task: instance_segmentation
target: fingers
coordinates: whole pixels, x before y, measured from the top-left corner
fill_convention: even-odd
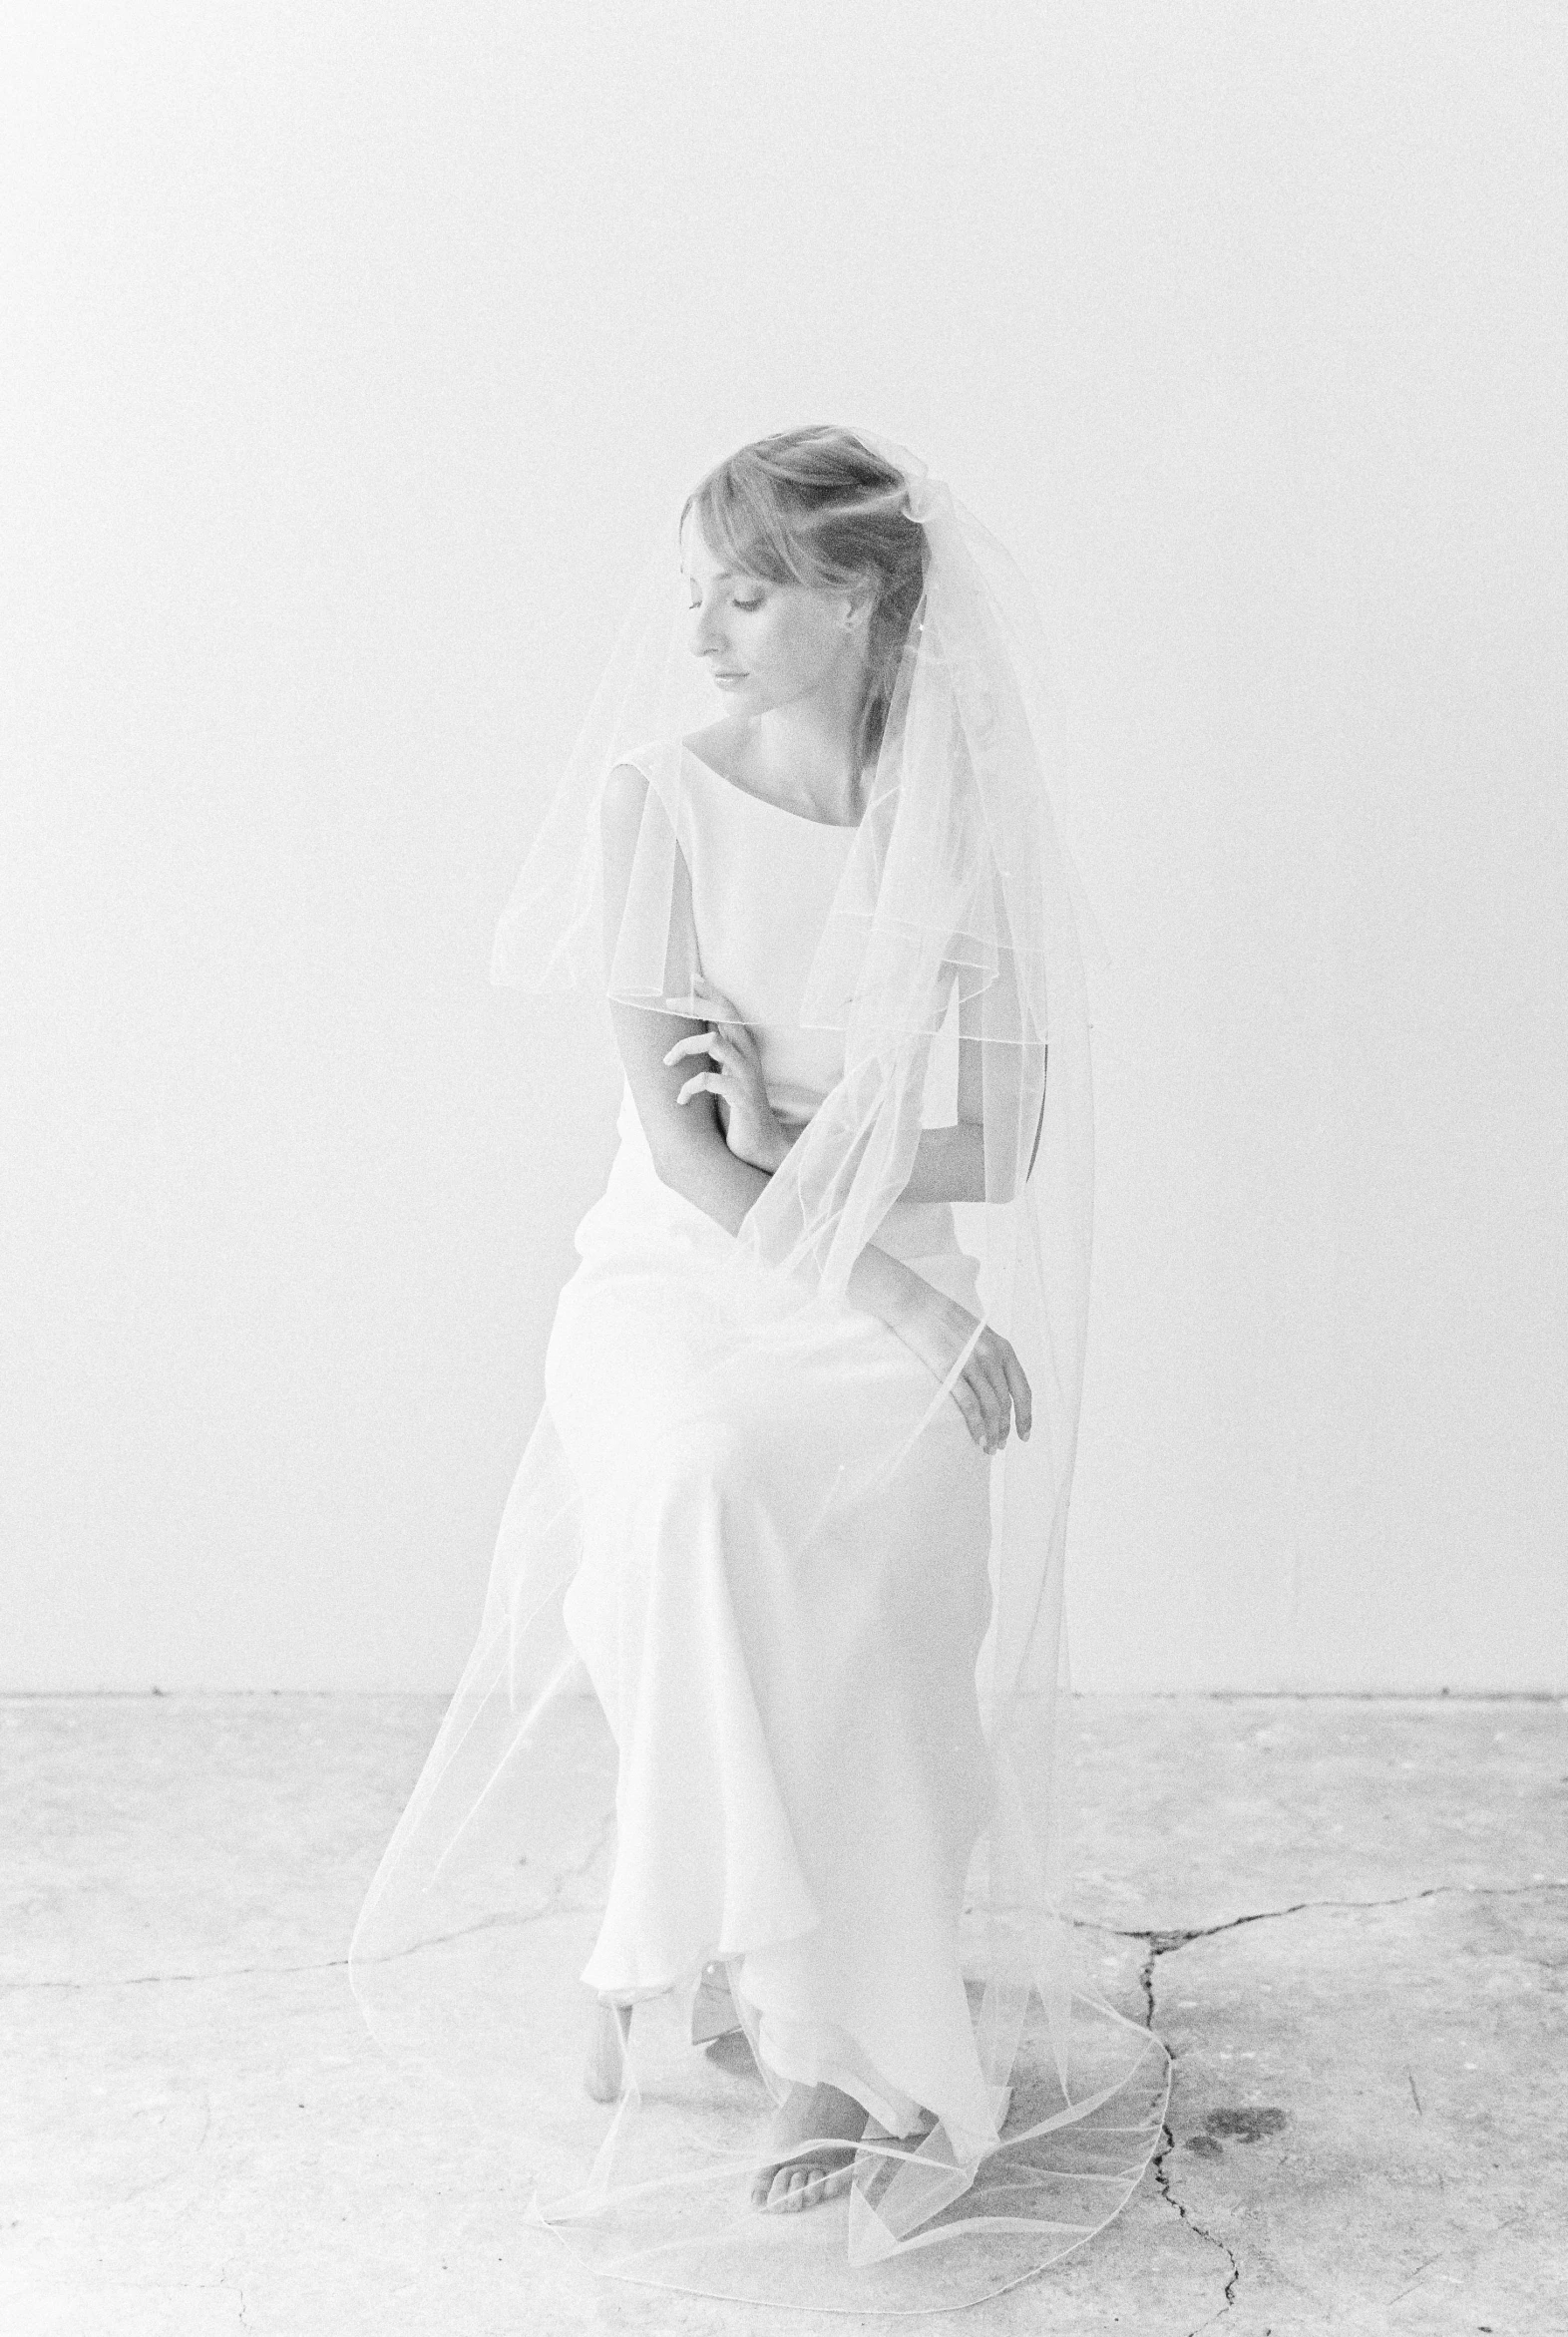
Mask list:
[[[671,1046],[661,1058],[665,1065],[670,1065],[679,1057],[705,1050],[721,1058],[726,1050],[734,1051],[734,1041],[729,1035],[713,1031],[706,1031],[693,1034]]]
[[[718,1019],[739,1020],[740,1016],[732,1001],[704,976],[700,976],[693,982],[693,994],[700,996],[711,1005]]]
[[[1010,1406],[982,1362],[973,1358],[965,1372],[970,1375],[985,1430],[983,1449],[989,1454],[994,1453],[1005,1441],[1010,1425]]]
[[[704,978],[699,978],[693,985],[693,991],[711,1011],[713,1019],[727,1026],[726,1034],[736,1041],[749,1057],[756,1055],[756,1042],[751,1030],[732,1001]]]
[[[988,1452],[990,1448],[990,1429],[979,1396],[966,1374],[961,1374],[951,1390],[974,1441],[983,1450]]]
[[[949,1390],[974,1441],[988,1455],[997,1447],[1005,1434],[1006,1406],[989,1370],[985,1351],[986,1335],[982,1330],[975,1341]],[[974,1320],[960,1315],[960,1323]]]
[[[1013,1410],[1020,1437],[1026,1439],[1032,1427],[1032,1397],[1028,1379],[1010,1344],[1002,1343],[1000,1361],[1011,1397]]]
[[[719,1069],[703,1071],[686,1080],[677,1093],[676,1102],[683,1105],[692,1095],[704,1092],[726,1094],[723,1082],[726,1074],[732,1070],[734,1050],[726,1040],[711,1032],[696,1034],[672,1046],[662,1059],[669,1066],[679,1057],[699,1052],[709,1053],[718,1060]]]
[[[727,1068],[738,1064],[760,1075],[760,1058],[750,1033],[737,1025],[733,1030],[696,1033],[674,1044],[661,1059],[667,1067],[680,1057],[706,1051]]]
[[[980,1419],[983,1424],[983,1448],[990,1454],[1000,1449],[1005,1443],[1015,1416],[1021,1439],[1028,1437],[1032,1424],[1032,1400],[1030,1386],[1010,1343],[989,1331],[981,1334],[965,1367],[964,1379],[969,1383]]]

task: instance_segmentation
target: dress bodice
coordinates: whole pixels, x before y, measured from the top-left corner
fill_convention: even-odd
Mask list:
[[[818,822],[745,792],[677,743],[628,756],[657,789],[669,810],[689,869],[694,923],[702,969],[709,982],[730,999],[756,1039],[769,1101],[780,1120],[797,1126],[810,1118],[843,1073],[844,1031],[803,1026],[798,1018],[807,976],[858,830]]]
[[[622,758],[641,771],[664,803],[689,871],[694,931],[703,974],[731,1002],[756,1039],[769,1101],[778,1119],[793,1129],[805,1125],[843,1074],[846,1032],[840,1027],[809,1027],[799,1020],[806,981],[859,830],[817,822],[744,792],[676,741],[642,748]],[[960,1248],[952,1204],[898,1199],[878,1227],[877,1246],[918,1266],[925,1278],[968,1309],[978,1306],[977,1263]],[[939,1040],[928,1082],[928,1100],[951,1090],[956,1076],[957,1018],[952,1014],[947,1061]],[[623,1140],[646,1162],[646,1142],[627,1081],[617,1126]],[[937,1109],[927,1120],[951,1121],[952,1111]]]

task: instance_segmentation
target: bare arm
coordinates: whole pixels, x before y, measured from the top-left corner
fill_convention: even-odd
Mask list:
[[[610,1012],[621,1057],[660,1181],[680,1193],[733,1235],[771,1176],[728,1150],[711,1095],[696,1095],[683,1107],[674,1099],[691,1066],[685,1060],[666,1067],[662,1055],[678,1038],[703,1031],[707,1025],[686,1018],[612,1002]],[[903,1326],[929,1287],[913,1270],[872,1244],[861,1251],[846,1289],[852,1303],[903,1336]]]
[[[676,1099],[692,1068],[688,1059],[663,1060],[676,1041],[706,1031],[707,1022],[611,1000],[611,1021],[626,1076],[660,1181],[679,1192],[732,1235],[770,1180],[768,1174],[729,1150],[712,1095],[696,1094],[683,1106]],[[607,957],[619,927],[648,789],[646,778],[630,766],[618,766],[606,782],[601,810]],[[873,1246],[861,1255],[848,1286],[853,1303],[896,1329],[930,1289],[913,1270]],[[690,917],[689,880],[677,852],[675,917]]]
[[[684,1107],[675,1100],[692,1067],[682,1058],[669,1065],[662,1059],[677,1040],[706,1031],[706,1021],[611,1000],[610,1013],[618,1050],[658,1176],[733,1234],[769,1178],[728,1149],[712,1096],[698,1093]],[[638,836],[644,819],[662,819],[662,806],[648,802],[648,782],[634,767],[621,765],[610,773],[601,802],[606,964],[612,952],[627,897]],[[670,915],[690,929],[691,910],[688,871],[677,848],[674,855],[675,893]]]
[[[979,1037],[980,1009],[978,1000],[964,999],[960,1007],[960,1053],[957,1116],[955,1125],[922,1129],[910,1177],[900,1197],[911,1202],[974,1202],[1012,1199],[1012,1163],[991,1162],[991,1190],[987,1193],[984,1128],[986,1050]],[[1044,1049],[1031,1050],[997,1042],[991,1049],[991,1081],[1016,1079],[1032,1070],[1037,1060],[1042,1081]],[[1014,1095],[992,1093],[993,1108],[1005,1126],[1016,1107]],[[1043,1122],[1043,1087],[1024,1179],[1032,1172]]]
[[[705,1031],[708,1022],[611,1000],[611,1020],[626,1076],[658,1177],[734,1235],[770,1175],[729,1151],[711,1095],[698,1093],[682,1106],[676,1099],[691,1070],[688,1059],[663,1060],[676,1041]],[[940,1382],[973,1337],[976,1319],[936,1292],[915,1270],[871,1243],[859,1253],[845,1293],[854,1307],[880,1320],[920,1357]],[[977,1445],[991,1453],[1005,1441],[1014,1411],[1021,1434],[1028,1434],[1030,1398],[1027,1381],[1008,1344],[987,1328],[981,1331],[951,1392]],[[619,927],[648,788],[641,773],[621,765],[607,779],[602,804],[606,962]],[[690,918],[689,879],[677,851],[675,917]]]
[[[733,1236],[770,1177],[729,1150],[719,1124],[713,1097],[695,1094],[683,1107],[675,1099],[691,1067],[687,1061],[665,1065],[663,1055],[678,1039],[703,1032],[708,1025],[682,1016],[611,1001],[610,1014],[619,1052],[660,1181],[681,1193]]]

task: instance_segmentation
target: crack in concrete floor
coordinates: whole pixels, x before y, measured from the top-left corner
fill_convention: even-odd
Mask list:
[[[1544,1882],[1512,1885],[1448,1884],[1378,1899],[1307,1899],[1280,1908],[1253,1911],[1211,1925],[1170,1928],[1136,1928],[1102,1925],[1078,1918],[1075,1927],[1099,1932],[1105,1936],[1142,1941],[1147,1949],[1138,1975],[1145,2006],[1144,2026],[1155,2035],[1157,1965],[1161,1958],[1193,1944],[1263,1922],[1279,1921],[1304,1912],[1333,1910],[1366,1911],[1411,1905],[1445,1896],[1502,1897],[1541,1896],[1568,1891],[1568,1882]],[[1225,2256],[1230,2267],[1219,2308],[1188,2334],[1194,2337],[1226,2317],[1238,2302],[1242,2266],[1230,2242],[1201,2223],[1172,2188],[1167,2162],[1175,2147],[1175,2135],[1168,2116],[1161,2130],[1161,2142],[1149,2164],[1159,2193],[1187,2229]],[[1178,2056],[1171,2052],[1173,2071]]]
[[[1543,1881],[1524,1884],[1440,1884],[1380,1898],[1310,1898],[1245,1913],[1206,1925],[1130,1927],[1076,1919],[1076,1928],[1143,1944],[1144,1952],[1138,1975],[1144,2006],[1144,2026],[1153,2033],[1156,2027],[1158,1968],[1163,1959],[1199,1941],[1315,1911],[1361,1912],[1407,1906],[1447,1896],[1486,1898],[1546,1896],[1568,1892],[1568,1882]],[[101,1990],[202,1984],[249,1977],[278,1977],[343,1970],[349,1959],[342,1956],[312,1961],[213,1968],[203,1972],[143,1974],[102,1981],[45,1980],[4,1983],[4,1992]],[[1188,2334],[1194,2337],[1228,2317],[1239,2301],[1242,2263],[1228,2238],[1201,2221],[1173,2185],[1169,2162],[1177,2144],[1174,2129],[1167,2115],[1151,2167],[1157,2192],[1188,2231],[1224,2259],[1226,2270],[1220,2304]],[[593,1862],[590,1856],[582,1869],[562,1878],[550,1904]],[[469,1929],[491,1928],[498,1921],[532,1921],[530,1917],[493,1919]]]
[[[1275,1921],[1304,1912],[1330,1910],[1371,1910],[1415,1904],[1441,1896],[1516,1897],[1568,1891],[1568,1881],[1541,1881],[1524,1884],[1494,1885],[1467,1883],[1428,1886],[1417,1891],[1374,1899],[1335,1898],[1304,1899],[1279,1908],[1252,1911],[1214,1924],[1190,1927],[1156,1928],[1117,1927],[1080,1918],[1076,1927],[1098,1931],[1105,1935],[1154,1943],[1156,1954],[1172,1953],[1193,1942],[1262,1922]]]
[[[80,1992],[167,1985],[194,1985],[244,1977],[279,1977],[349,1968],[350,1957],[346,1956],[284,1965],[252,1965],[241,1967],[216,1967],[204,1972],[130,1975],[102,1980],[55,1979],[0,1982],[0,1995],[42,1991]],[[612,1811],[595,1835],[593,1843],[581,1862],[558,1877],[547,1899],[538,1907],[521,1914],[499,1914],[364,1961],[382,1963],[398,1961],[488,1930],[525,1927],[565,1908],[567,1889],[589,1874],[606,1847],[615,1822]]]
[[[1380,1899],[1307,1899],[1278,1908],[1253,1911],[1208,1926],[1162,1928],[1113,1926],[1075,1917],[1073,1928],[1146,1943],[1158,1955],[1175,1952],[1193,1942],[1252,1925],[1317,1910],[1371,1910],[1412,1904],[1446,1894],[1485,1897],[1527,1896],[1568,1890],[1568,1881],[1515,1885],[1440,1884],[1411,1893]],[[206,1971],[139,1974],[103,1979],[33,1979],[0,1981],[0,1993],[95,1991],[169,1985],[198,1985],[245,1977],[280,1977],[347,1968],[346,1956],[287,1964],[255,1964],[239,1967],[214,1967]],[[393,1961],[486,1929],[528,1924],[559,1908],[555,1897],[548,1904],[525,1915],[494,1916],[474,1925],[415,1944],[378,1961]],[[592,1857],[562,1881],[579,1880],[592,1863]]]
[[[1230,2312],[1236,2303],[1241,2274],[1241,2263],[1230,2243],[1204,2226],[1172,2188],[1167,2162],[1176,2145],[1168,2096],[1166,2118],[1162,2125],[1160,2143],[1150,2163],[1157,2190],[1186,2228],[1224,2255],[1229,2265],[1220,2308],[1188,2335],[1194,2337]],[[1156,1970],[1160,1958],[1205,1935],[1202,1931],[1133,1933],[1118,1932],[1116,1936],[1145,1938],[1147,1950],[1138,1975],[1145,2003],[1145,2028],[1155,2034]],[[1240,1927],[1234,1923],[1211,1927],[1215,1932]],[[1173,2083],[1176,2054],[1171,2053]]]
[[[1557,2146],[1539,2116],[1501,2128],[1490,2121],[1458,2057],[1462,2033],[1445,1998],[1431,2008],[1447,2043],[1449,2084],[1439,2063],[1407,2066],[1400,2037],[1388,2038],[1378,2083],[1394,2090],[1411,2138],[1409,2144],[1371,2112],[1348,2132],[1343,2124],[1350,2099],[1331,2071],[1323,2076],[1285,2165],[1240,2153],[1218,2183],[1199,2131],[1214,2104],[1262,2101],[1263,2095],[1223,2092],[1254,2062],[1259,2080],[1269,2056],[1211,2054],[1210,2043],[1257,2044],[1297,2056],[1320,2035],[1327,2008],[1308,2001],[1298,2017],[1277,1994],[1260,1998],[1260,2036],[1234,2037],[1236,2001],[1256,1968],[1264,1986],[1298,1970],[1310,1980],[1343,1971],[1361,1987],[1361,2018],[1375,2020],[1380,1977],[1368,1958],[1386,1931],[1395,1974],[1422,1974],[1421,1954],[1400,1942],[1428,1935],[1423,1901],[1459,1911],[1473,1898],[1476,1916],[1431,1913],[1431,1927],[1476,1930],[1499,1972],[1519,1960],[1525,1983],[1498,1988],[1504,2013],[1484,2042],[1499,2057],[1525,2050],[1549,2054],[1560,1997],[1554,1941],[1563,1905],[1560,1854],[1562,1708],[1508,1717],[1507,1747],[1492,1710],[1375,1711],[1350,1728],[1340,1701],[1322,1710],[1291,1707],[1286,1729],[1278,1702],[1220,1708],[1201,1699],[1170,1706],[1116,1705],[1095,1716],[1105,1776],[1096,1839],[1116,1848],[1106,1855],[1107,1920],[1079,1925],[1118,1964],[1132,2017],[1157,2030],[1160,2000],[1180,2040],[1180,2095],[1166,2112],[1144,2204],[1147,2238],[1159,2234],[1167,2273],[1156,2319],[1174,2333],[1262,2327],[1282,2308],[1292,2328],[1307,2326],[1300,2314],[1351,2312],[1346,2326],[1430,2328],[1434,2309],[1448,2326],[1568,2327],[1548,2301],[1554,2288],[1552,2213],[1533,2196],[1527,2212],[1513,2170]],[[413,1771],[431,1729],[430,1699],[393,1710],[394,1730],[382,1705],[310,1705],[311,1729],[301,1737],[290,1716],[216,1700],[160,1714],[160,1729],[149,1737],[140,1714],[93,1710],[67,1731],[46,1713],[36,1717],[53,1802],[103,1819],[82,1844],[84,1877],[129,1877],[124,1907],[101,1937],[87,1927],[94,1909],[79,1893],[62,1900],[24,1894],[24,1907],[44,1918],[49,1952],[73,1963],[81,1977],[49,1978],[14,1964],[11,1989],[0,1981],[15,2020],[37,2023],[36,2051],[53,2071],[57,2024],[82,2022],[119,2053],[127,2035],[159,2084],[175,2043],[199,2072],[199,2054],[251,1998],[264,2028],[283,2003],[302,2023],[296,2046],[302,2096],[311,2070],[359,2071],[348,2055],[326,2050],[348,2043],[334,2002],[330,2030],[311,2028],[325,1999],[346,1994],[336,1986],[359,1891],[345,1862],[371,1861],[396,1813],[380,1781],[391,1745]],[[365,2123],[365,2103],[383,2103],[369,2079],[361,2101],[358,2076],[316,2077],[308,2195],[287,2188],[299,2178],[300,2146],[294,2122],[293,2071],[280,2078],[270,2037],[263,2057],[241,2058],[224,2081],[243,2114],[239,2128],[212,2125],[203,2100],[191,2104],[191,2137],[210,2169],[208,2125],[218,2140],[223,2188],[192,2191],[208,2220],[237,2183],[250,2216],[274,2189],[300,2212],[315,2211],[315,2188]],[[344,2192],[310,2277],[327,2281],[345,2249],[355,2269],[333,2308],[345,2329],[375,2303],[369,2326],[385,2326],[376,2289],[392,2243],[422,2264],[419,2215],[438,2212],[430,2197],[430,2143],[446,2134],[434,2113],[401,2142],[399,2122],[377,2111],[391,2154],[366,2196]],[[292,1893],[267,1913],[266,1930],[242,1939],[252,1958],[244,1967],[205,1963],[206,1951],[242,1941],[209,1928],[160,1938],[163,1897],[143,1887],[140,1857],[148,1839],[159,1850],[173,1806],[185,1814],[177,1843],[160,1870],[196,1906],[232,1892],[237,1871],[230,1845],[236,1810],[249,1874],[255,1860],[268,1859]],[[1077,2266],[1063,2265],[1052,2325],[1110,2327],[1153,2328],[1146,2264],[1131,2229]],[[221,2287],[241,2279],[246,2326],[268,2318],[293,2279],[298,2234],[290,2228],[286,2245],[266,2228],[246,2234],[247,2262],[230,2255]],[[188,2201],[161,2177],[162,2223],[137,2242],[110,2222],[94,2226],[108,2251],[103,2278],[165,2268],[178,2208],[181,2250],[190,2245]],[[98,2191],[144,2177],[148,2169],[127,2142],[105,2171],[92,2158],[106,2115],[94,2097],[79,2112],[96,2189],[84,2195],[83,2213],[108,2214]],[[1338,2286],[1318,2288],[1325,2217],[1350,2195],[1366,2226],[1360,2259],[1348,2267],[1336,2259]],[[281,1796],[295,1811],[327,1812],[331,1869],[291,1856],[302,1832],[294,1826],[283,1865],[270,1819]],[[1450,2149],[1458,2149],[1481,2187],[1483,2212],[1458,2229],[1441,2195]],[[473,2300],[512,2296],[515,2268],[499,2234],[494,2263],[473,2253],[464,2276]],[[1176,1916],[1185,1904],[1195,1917],[1251,1898],[1252,1908],[1221,1920],[1131,1924],[1132,1915],[1163,1904]],[[296,1992],[233,1991],[231,2015],[225,1983],[296,1975],[323,1981]],[[1199,1952],[1179,1974],[1180,2012],[1164,1980],[1163,1959],[1190,1946]],[[105,1770],[117,1779],[116,1796],[102,1808],[77,1782]],[[445,2204],[458,2197],[465,2217],[482,2211],[470,2201],[466,2158]],[[41,2259],[74,2243],[43,2229],[32,2236]],[[1478,1879],[1417,1887],[1418,1875],[1446,1870]],[[1307,1872],[1298,1870],[1300,1839],[1309,1827],[1318,1852]],[[206,1782],[193,1803],[171,1801],[182,1781]],[[42,1878],[55,1882],[54,1849],[41,1838]],[[1365,1925],[1362,1912],[1415,1908],[1414,1919],[1391,1915]],[[182,2276],[201,2287],[209,2259],[186,2265]],[[163,1965],[164,1945],[192,1949],[174,1966]],[[326,1957],[301,1959],[297,1949],[313,1943],[333,1949]],[[1488,1880],[1486,1868],[1513,1867],[1515,1882]],[[587,2327],[551,2289],[566,2325]],[[1205,1804],[1203,1824],[1184,1822],[1194,1798]],[[1182,2171],[1194,2137],[1199,2142],[1189,2185]],[[1208,2131],[1262,2140],[1210,2120]],[[1419,1758],[1422,1791],[1402,1779],[1415,1767]],[[1467,2312],[1452,2320],[1462,2279]],[[1232,1931],[1257,1944],[1231,1950]],[[142,1746],[163,1751],[150,1768]],[[1277,1898],[1282,1887],[1303,1893],[1291,1902]],[[70,2141],[64,2113],[50,2115]],[[220,1994],[207,2001],[200,1990],[215,1983]],[[1299,2180],[1303,2165],[1319,2187]],[[1203,2007],[1189,2018],[1188,1997]],[[1271,1933],[1253,1927],[1290,1924]],[[1346,2017],[1337,1997],[1333,2018]]]

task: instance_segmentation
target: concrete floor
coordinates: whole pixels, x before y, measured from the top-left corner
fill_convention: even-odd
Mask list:
[[[1563,2007],[1568,1919],[1568,1711],[1554,1703],[1095,1699],[1079,1705],[1084,1812],[1079,1901],[1108,1986],[1130,2011],[1148,2002],[1177,2059],[1168,2143],[1123,2217],[1073,2258],[950,2324],[995,2332],[1125,2333],[1481,2332],[1537,2337],[1568,2330],[1568,2050]],[[344,1948],[363,1890],[440,1716],[428,1700],[283,1697],[17,1700],[0,1706],[5,2120],[0,2125],[0,2332],[9,2337],[216,2337],[233,2329],[300,2337],[493,2337],[604,2330],[709,2337],[898,2325],[784,2316],[594,2280],[536,2228],[449,2110],[407,2089],[366,2040],[344,1979]]]

